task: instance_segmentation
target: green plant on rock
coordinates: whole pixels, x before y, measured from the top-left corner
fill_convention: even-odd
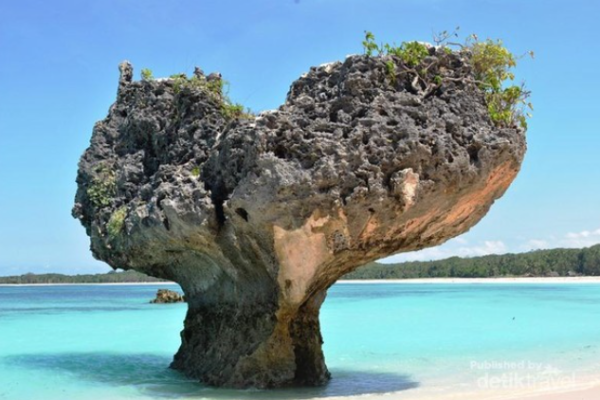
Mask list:
[[[112,200],[116,193],[116,180],[113,171],[103,165],[96,168],[96,175],[91,180],[90,186],[86,190],[87,195],[91,203],[98,208],[105,207],[111,204]]]
[[[481,81],[485,87],[488,87],[494,90],[500,90],[504,81],[508,79],[513,80],[515,75],[509,70],[516,66],[516,61],[514,56],[503,45],[501,41],[493,41],[489,39],[484,42],[474,42],[470,48],[471,54],[470,60],[477,80]]]
[[[146,81],[150,81],[154,80],[153,74],[151,70],[147,68],[145,68],[141,70],[141,76],[142,80]]]
[[[365,31],[365,37],[362,43],[364,51],[364,54],[370,57],[374,55],[375,51],[379,55],[393,55],[401,58],[403,62],[413,67],[418,65],[429,53],[428,47],[424,44],[416,41],[408,42],[403,42],[398,46],[387,43],[379,45],[375,42],[375,37],[373,33],[369,31]]]
[[[188,79],[186,74],[181,73],[169,76],[173,83],[173,90],[176,94],[181,92],[184,88],[202,91],[219,104],[221,113],[223,117],[230,120],[242,118],[253,118],[252,112],[239,103],[233,103],[227,94],[227,89],[230,85],[226,80],[220,79],[216,79],[208,80],[203,77],[194,76]]]
[[[516,65],[517,58],[503,44],[500,40],[491,40],[479,41],[476,35],[472,35],[463,43],[452,43],[447,40],[452,37],[458,37],[458,28],[453,32],[444,31],[433,38],[437,46],[436,57],[427,58],[430,53],[428,45],[416,41],[402,42],[399,46],[387,43],[377,45],[373,32],[365,31],[365,37],[362,43],[365,55],[371,57],[376,54],[383,57],[392,56],[392,60],[384,59],[385,72],[391,83],[395,85],[397,77],[405,76],[412,91],[426,98],[447,81],[462,81],[467,84],[470,79],[451,76],[447,74],[448,69],[447,60],[454,54],[471,65],[473,72],[473,82],[484,92],[490,118],[497,127],[520,126],[527,129],[527,118],[532,116],[526,109],[533,110],[532,104],[527,101],[530,95],[523,85],[518,86],[510,84],[515,78],[512,70]],[[453,51],[449,46],[458,50]],[[533,52],[528,53],[533,57]]]
[[[379,54],[383,53],[382,52],[381,48],[375,43],[375,37],[373,33],[369,31],[365,31],[365,38],[362,42],[364,53],[368,56],[373,56],[373,53],[376,52]]]
[[[201,89],[206,87],[207,85],[206,79],[203,77],[199,77],[195,75],[188,79],[187,78],[186,84],[194,88]]]
[[[410,42],[403,42],[399,47],[389,46],[387,48],[387,53],[398,57],[402,59],[404,63],[408,64],[409,66],[414,67],[420,64],[423,60],[423,59],[429,55],[428,47],[424,44],[416,41]]]
[[[238,103],[233,104],[231,103],[223,103],[222,108],[222,112],[225,118],[229,119],[233,119],[242,117],[244,113],[244,106]]]
[[[123,229],[124,225],[124,221],[127,215],[127,209],[124,205],[113,212],[107,224],[107,232],[110,239],[113,240],[117,238],[121,233]]]
[[[199,167],[198,166],[194,166],[191,171],[191,174],[195,177],[199,177],[201,172]]]
[[[173,82],[173,89],[176,94],[180,92],[183,87],[188,83],[188,80],[186,74],[180,73],[178,74],[174,74],[170,76],[170,78]]]
[[[397,82],[396,73],[396,67],[395,63],[391,60],[389,60],[385,62],[386,70],[387,75],[390,80],[391,83],[394,84]]]
[[[489,39],[480,43],[475,36],[475,41],[470,47],[470,59],[476,79],[480,87],[486,94],[486,100],[491,119],[497,126],[505,126],[518,125],[527,129],[527,118],[532,115],[525,111],[525,107],[533,110],[532,104],[527,102],[530,94],[523,86],[512,85],[506,86],[507,82],[514,81],[515,77],[512,68],[516,67],[516,57],[504,47],[501,40],[494,41]]]
[[[224,94],[224,88],[230,84],[226,81],[222,79],[216,79],[211,81],[207,82],[207,89],[214,94],[218,96],[223,96]]]

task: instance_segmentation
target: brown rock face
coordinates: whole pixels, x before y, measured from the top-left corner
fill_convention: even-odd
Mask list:
[[[330,378],[323,356],[318,312],[328,289],[341,276],[368,262],[399,252],[437,245],[468,230],[485,215],[493,202],[503,194],[517,174],[525,151],[524,132],[518,128],[498,128],[490,121],[482,92],[473,84],[470,64],[456,54],[438,54],[432,48],[430,57],[438,58],[443,82],[433,89],[416,86],[411,76],[390,81],[383,57],[351,56],[344,61],[315,68],[292,84],[286,102],[277,110],[246,118],[229,118],[212,87],[199,72],[193,82],[168,80],[131,82],[131,66],[123,64],[117,100],[106,119],[95,125],[90,146],[82,157],[77,180],[79,187],[73,212],[86,228],[94,255],[114,267],[132,269],[180,283],[189,306],[180,348],[171,366],[208,384],[234,387],[324,384]]]

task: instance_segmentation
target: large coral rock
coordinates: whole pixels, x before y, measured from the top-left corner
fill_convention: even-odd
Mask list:
[[[369,262],[392,254],[437,245],[468,230],[485,215],[493,202],[503,194],[519,170],[525,149],[524,131],[516,127],[498,128],[490,120],[482,91],[474,83],[468,61],[457,54],[441,54],[432,48],[430,59],[438,62],[442,83],[430,85],[408,73],[391,78],[382,57],[350,56],[344,61],[316,67],[292,84],[285,103],[278,109],[253,117],[234,119],[227,117],[219,98],[204,85],[183,84],[173,79],[133,82],[131,65],[123,63],[117,99],[106,118],[95,125],[90,146],[81,158],[77,180],[79,186],[73,213],[87,229],[94,256],[114,267],[136,270],[180,283],[189,306],[180,348],[171,366],[208,384],[238,387],[324,384],[330,377],[322,354],[319,312],[328,288],[341,276]]]

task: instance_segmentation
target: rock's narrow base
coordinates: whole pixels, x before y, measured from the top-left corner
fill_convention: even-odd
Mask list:
[[[322,386],[330,380],[330,374],[325,364],[322,348],[323,340],[320,332],[319,309],[325,297],[323,293],[296,309],[274,305],[253,305],[245,307],[226,305],[203,307],[190,306],[185,320],[184,329],[181,334],[182,343],[170,367],[177,370],[208,385],[238,388],[256,387],[265,388],[292,386]]]

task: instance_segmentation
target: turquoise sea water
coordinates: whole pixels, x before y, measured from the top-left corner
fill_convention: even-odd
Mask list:
[[[178,346],[186,305],[153,305],[148,303],[160,286],[66,286],[0,287],[0,400],[177,399],[288,399],[359,395],[374,396],[383,393],[400,391],[404,397],[453,392],[464,392],[500,388],[548,388],[561,382],[584,381],[600,375],[600,285],[596,284],[337,284],[330,291],[321,314],[325,355],[334,380],[325,388],[269,391],[238,391],[207,388],[167,368]]]

